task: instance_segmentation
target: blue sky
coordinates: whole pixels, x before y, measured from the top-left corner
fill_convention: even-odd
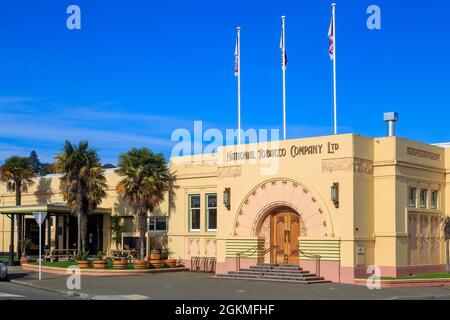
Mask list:
[[[328,53],[327,33],[331,14],[331,1],[314,0],[306,1],[200,1],[170,0],[166,1],[42,0],[37,1],[2,1],[0,5],[0,160],[14,154],[26,155],[35,148],[43,161],[50,161],[66,139],[73,141],[87,139],[99,150],[104,162],[115,162],[119,153],[133,146],[147,146],[169,156],[172,144],[170,140],[172,131],[177,128],[193,129],[193,120],[203,120],[205,128],[234,128],[236,124],[236,79],[233,74],[236,25],[242,26],[242,128],[282,128],[281,77],[279,43],[281,15],[286,15],[286,42],[289,61],[287,77],[288,138],[330,134],[332,130],[332,71]],[[450,142],[450,39],[448,35],[450,5],[447,1],[433,0],[421,4],[404,0],[389,1],[337,0],[338,118],[340,133],[353,132],[370,136],[383,136],[386,130],[382,118],[384,111],[399,111],[401,119],[397,135],[426,142]],[[371,3],[381,7],[382,30],[370,31],[366,26],[366,9]],[[82,29],[71,31],[66,28],[66,9],[72,3],[81,7]]]

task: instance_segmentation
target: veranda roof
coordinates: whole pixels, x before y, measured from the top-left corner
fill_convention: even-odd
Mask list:
[[[49,213],[53,215],[67,215],[71,214],[71,210],[66,204],[62,203],[51,203],[49,204],[36,204],[32,205],[10,206],[0,207],[0,214],[12,214],[31,215],[35,212],[45,212]],[[98,208],[90,213],[97,214],[111,214],[112,211],[111,208]]]

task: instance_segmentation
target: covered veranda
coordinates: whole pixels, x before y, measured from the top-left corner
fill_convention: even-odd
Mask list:
[[[0,214],[8,216],[11,220],[9,254],[9,264],[13,266],[15,255],[20,260],[22,254],[20,245],[24,239],[33,237],[34,231],[37,227],[37,223],[34,220],[33,213],[42,212],[47,213],[46,219],[42,224],[42,253],[46,248],[50,249],[53,243],[54,249],[77,249],[77,240],[78,236],[76,218],[72,213],[71,209],[64,203],[51,203],[49,204],[23,205],[19,206],[0,207]],[[111,214],[111,209],[105,208],[98,208],[89,214],[89,218],[96,217],[92,222],[93,229],[89,236],[89,244],[98,250],[102,250],[103,234],[103,215],[107,214]],[[17,224],[17,241],[16,236],[14,219]],[[36,242],[40,239],[38,235]],[[16,219],[16,217],[21,217],[21,219]]]

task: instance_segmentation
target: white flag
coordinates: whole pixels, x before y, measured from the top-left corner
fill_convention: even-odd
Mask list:
[[[331,60],[335,59],[334,58],[334,53],[335,55],[334,48],[334,23],[333,18],[332,16],[331,21],[328,34],[329,40],[329,55]]]
[[[285,44],[284,33],[284,27],[282,27],[280,43],[281,55],[281,66],[283,70],[286,70],[287,65],[288,61],[287,56]]]
[[[239,42],[239,37],[237,34],[236,39],[235,54],[235,58],[234,73],[236,77],[239,75],[240,69],[240,61]]]

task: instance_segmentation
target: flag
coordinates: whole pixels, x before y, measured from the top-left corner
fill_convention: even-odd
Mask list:
[[[284,26],[282,27],[280,43],[281,55],[281,65],[283,70],[286,70],[287,65],[288,61],[285,45],[284,32]]]
[[[240,69],[240,61],[239,42],[239,37],[237,34],[236,38],[235,55],[234,73],[236,77],[239,75]]]
[[[333,16],[331,19],[328,35],[329,39],[329,54],[331,61],[332,59],[333,61],[335,52],[334,47],[334,25]]]

